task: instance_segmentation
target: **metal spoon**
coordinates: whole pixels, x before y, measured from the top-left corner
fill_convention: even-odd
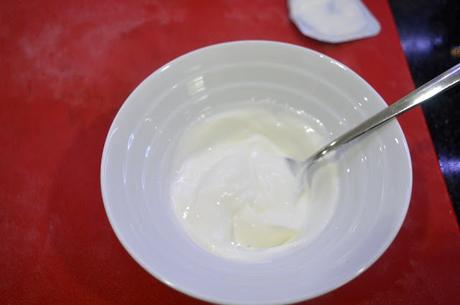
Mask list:
[[[320,149],[306,160],[300,161],[290,158],[286,158],[288,165],[292,172],[299,180],[299,185],[303,190],[308,177],[308,171],[315,162],[321,159],[330,152],[390,120],[395,117],[430,99],[432,97],[457,84],[460,80],[460,64],[458,64],[438,76],[407,95],[395,103],[379,112],[352,129],[338,137]]]

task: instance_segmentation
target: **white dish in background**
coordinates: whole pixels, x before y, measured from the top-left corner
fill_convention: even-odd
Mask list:
[[[168,188],[171,176],[171,156],[177,139],[203,108],[256,99],[268,99],[304,110],[312,116],[330,132],[331,138],[350,128],[384,107],[384,101],[363,79],[342,64],[324,55],[298,46],[268,41],[242,41],[221,44],[200,49],[180,57],[160,68],[141,83],[128,98],[114,119],[105,143],[101,167],[101,185],[105,208],[111,224],[118,238],[133,258],[151,274],[168,285],[189,295],[212,302],[231,304],[274,304],[295,302],[315,297],[337,288],[360,274],[379,258],[394,239],[406,215],[411,193],[412,177],[410,157],[405,139],[397,121],[393,121],[351,145],[341,153],[339,161],[339,202],[330,222],[314,240],[307,244],[301,244],[293,250],[259,262],[240,262],[215,256],[194,243],[177,220],[170,201]]]
[[[338,43],[371,37],[377,35],[380,31],[380,25],[378,21],[360,0],[288,0],[289,14],[290,18],[301,32],[305,35],[320,41],[331,43]]]

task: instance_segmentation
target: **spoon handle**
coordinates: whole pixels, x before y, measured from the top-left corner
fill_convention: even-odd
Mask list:
[[[320,158],[341,145],[349,142],[370,130],[409,110],[434,96],[455,85],[460,81],[460,63],[451,68],[402,98],[398,101],[374,115],[349,131],[345,133],[323,147],[308,160],[315,160]]]

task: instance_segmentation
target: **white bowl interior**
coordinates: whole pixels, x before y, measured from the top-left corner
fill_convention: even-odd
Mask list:
[[[116,234],[129,253],[149,272],[166,283],[185,293],[213,302],[239,304],[265,304],[293,302],[317,296],[344,284],[359,274],[373,263],[391,243],[400,228],[409,204],[412,180],[410,157],[404,136],[397,122],[393,121],[344,149],[339,158],[339,199],[336,210],[329,224],[312,242],[281,255],[256,263],[234,261],[214,256],[194,243],[187,235],[174,214],[169,196],[169,185],[174,145],[182,133],[204,108],[244,101],[267,99],[303,110],[317,119],[318,128],[326,129],[332,138],[342,133],[385,106],[384,101],[368,84],[348,68],[326,56],[307,49],[287,44],[262,41],[244,41],[217,45],[198,50],[181,57],[166,65],[151,75],[130,95],[113,122],[104,149],[101,175],[102,191],[106,210]]]

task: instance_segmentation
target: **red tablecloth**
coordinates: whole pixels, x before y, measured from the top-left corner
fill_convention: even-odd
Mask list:
[[[285,1],[189,1],[0,1],[0,304],[189,304],[200,303],[167,287],[149,275],[129,257],[114,235],[104,212],[99,185],[99,168],[103,143],[111,121],[124,100],[140,81],[157,68],[177,56],[197,48],[224,41],[244,39],[265,39],[289,42],[318,50],[348,65],[362,76],[390,103],[414,88],[387,1],[365,1],[382,25],[381,34],[374,38],[338,45],[323,44],[303,37],[288,19]],[[460,234],[422,113],[417,109],[401,117],[400,121],[408,140],[412,156],[414,180],[412,198],[408,215],[396,240],[377,263],[351,283],[308,304],[450,304],[459,303],[460,283]]]

